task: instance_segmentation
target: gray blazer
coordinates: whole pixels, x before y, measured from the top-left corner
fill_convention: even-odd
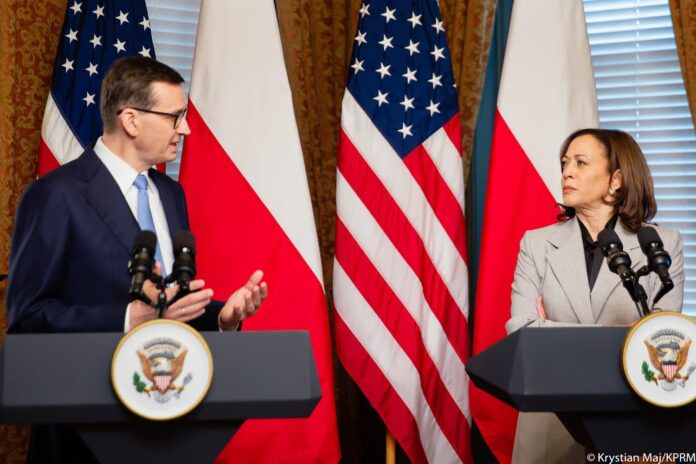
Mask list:
[[[610,271],[607,264],[603,263],[594,286],[590,293],[580,229],[576,218],[539,229],[528,231],[522,239],[512,289],[511,317],[505,325],[508,333],[527,326],[538,327],[590,325],[627,325],[638,319],[638,314],[634,303],[616,275]],[[672,258],[672,264],[669,271],[675,285],[674,289],[662,298],[657,305],[660,309],[681,311],[684,285],[683,239],[680,232],[654,226]],[[639,245],[637,235],[626,231],[619,220],[615,230],[631,260],[634,271],[647,263]],[[639,279],[646,291],[649,306],[660,287],[660,281],[656,274],[652,273]],[[548,320],[541,320],[536,311],[536,300],[538,296],[542,297]]]

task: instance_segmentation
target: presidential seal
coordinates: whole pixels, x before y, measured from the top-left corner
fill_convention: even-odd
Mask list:
[[[652,314],[637,322],[629,332],[624,342],[623,353],[623,366],[625,375],[633,390],[646,401],[661,407],[676,407],[684,405],[696,399],[696,379],[692,380],[691,375],[696,368],[696,355],[690,352],[692,341],[696,336],[696,320],[676,312],[663,311]]]
[[[111,374],[114,391],[121,402],[134,413],[142,417],[153,420],[167,420],[182,416],[192,410],[203,400],[211,384],[213,372],[212,356],[206,342],[196,330],[184,323],[162,319],[158,319],[141,325],[126,334],[120,342],[115,351],[112,362]]]

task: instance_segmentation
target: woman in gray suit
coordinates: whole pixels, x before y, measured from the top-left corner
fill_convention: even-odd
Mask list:
[[[508,333],[524,327],[593,326],[629,325],[639,318],[635,304],[621,284],[618,276],[609,270],[597,241],[598,234],[605,228],[613,228],[630,257],[634,270],[647,263],[637,240],[637,230],[655,217],[656,207],[652,177],[640,147],[628,134],[617,130],[583,129],[572,133],[562,144],[560,158],[564,213],[557,224],[527,232],[522,239],[512,290],[511,317],[505,326]],[[522,413],[519,417],[512,462],[528,463],[541,462],[584,462],[584,449],[573,440],[555,415],[546,413]],[[673,260],[669,271],[676,287],[659,301],[658,308],[680,311],[683,300],[683,240],[679,232],[654,226]],[[639,279],[645,289],[650,307],[661,283],[657,275],[651,274]]]

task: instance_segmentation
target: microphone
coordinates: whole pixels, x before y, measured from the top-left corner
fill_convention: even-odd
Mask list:
[[[671,258],[668,252],[664,250],[664,246],[656,230],[652,226],[641,227],[637,234],[639,243],[643,252],[647,258],[649,270],[657,274],[662,284],[662,286],[653,301],[653,305],[675,286],[669,274],[668,270],[671,265]]]
[[[180,292],[189,293],[189,282],[194,279],[196,274],[195,255],[196,250],[195,239],[189,230],[179,230],[173,237],[172,244],[173,242],[174,261],[171,274],[167,279],[170,283],[176,281],[180,287]]]
[[[598,241],[604,255],[607,259],[609,269],[614,273],[618,274],[625,286],[627,282],[633,282],[634,275],[631,269],[631,260],[628,254],[623,251],[623,246],[618,236],[613,229],[603,229],[598,236]],[[634,298],[634,291],[629,290]]]
[[[598,236],[598,241],[604,255],[607,259],[609,269],[613,272],[619,275],[623,285],[629,293],[632,299],[635,303],[640,317],[643,317],[650,312],[647,306],[645,291],[639,283],[638,278],[631,268],[631,260],[629,255],[623,251],[623,246],[618,236],[614,230],[610,229],[603,229]]]
[[[152,231],[144,230],[137,234],[133,242],[131,257],[128,264],[128,273],[131,278],[130,296],[134,299],[142,297],[143,293],[142,290],[144,282],[152,277],[152,269],[155,263],[155,252],[157,241],[156,235]]]

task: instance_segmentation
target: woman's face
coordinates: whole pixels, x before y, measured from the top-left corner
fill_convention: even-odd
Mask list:
[[[561,157],[563,200],[564,204],[577,210],[591,210],[606,207],[607,203],[611,198],[608,192],[610,187],[617,188],[621,185],[611,185],[612,177],[609,171],[609,165],[604,146],[592,135],[583,135],[574,139],[569,146],[567,152]]]

